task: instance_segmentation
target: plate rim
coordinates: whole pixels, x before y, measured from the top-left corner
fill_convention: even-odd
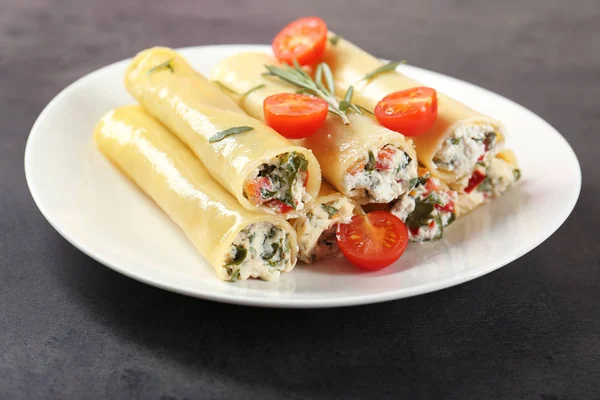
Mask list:
[[[568,155],[576,168],[576,193],[569,198],[569,203],[562,208],[562,213],[545,231],[539,238],[520,252],[491,262],[486,268],[462,271],[449,277],[412,287],[357,296],[343,295],[326,299],[320,298],[295,298],[293,294],[288,297],[277,297],[275,302],[273,298],[254,296],[246,294],[239,296],[203,289],[192,290],[140,274],[136,274],[98,255],[78,239],[67,234],[40,199],[34,181],[31,163],[32,143],[38,135],[45,120],[59,101],[75,87],[84,84],[98,74],[117,65],[129,62],[133,58],[128,58],[108,64],[82,76],[62,89],[45,106],[34,122],[27,138],[24,156],[24,169],[27,186],[36,206],[47,221],[63,238],[80,251],[99,263],[123,275],[143,283],[165,290],[201,299],[231,304],[271,308],[327,308],[366,305],[411,297],[453,287],[488,274],[510,263],[535,249],[548,239],[563,225],[574,209],[579,199],[582,186],[582,175],[581,166],[574,150],[564,136],[548,122],[528,108],[500,94],[461,79],[423,68],[410,65],[409,69],[420,70],[479,90],[508,102],[524,110],[527,114],[553,130],[567,150]],[[268,45],[260,44],[221,44],[215,45],[189,46],[175,49],[182,52],[193,51],[209,51],[213,49],[226,49],[247,50],[259,48],[268,49]]]

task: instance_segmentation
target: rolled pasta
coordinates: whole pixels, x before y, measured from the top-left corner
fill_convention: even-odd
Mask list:
[[[293,218],[318,194],[321,180],[321,174],[318,162],[310,150],[292,144],[265,124],[248,116],[216,86],[191,68],[183,57],[171,49],[158,47],[143,51],[135,57],[125,74],[125,85],[130,94],[152,115],[158,119],[192,149],[214,178],[237,199],[244,208],[253,211],[261,211]]]
[[[458,216],[459,208],[456,203],[460,200],[458,194],[438,179],[432,176],[427,168],[419,167],[419,177],[415,180],[411,190],[390,203],[373,206],[369,205],[365,206],[365,211],[384,210],[389,211],[406,223],[410,241],[420,243],[438,240],[442,238],[446,227],[450,225]]]
[[[478,112],[442,93],[438,93],[438,117],[432,129],[421,135],[412,138],[415,145],[419,162],[431,171],[432,175],[459,190],[457,182],[463,182],[465,177],[470,177],[477,164],[482,158],[488,160],[501,148],[504,141],[505,128],[499,121]],[[336,91],[343,94],[350,85],[354,85],[353,102],[372,111],[380,100],[390,93],[422,85],[423,84],[396,71],[383,72],[370,79],[362,79],[367,75],[384,65],[380,60],[340,37],[335,44],[328,44],[324,59],[333,71]]]
[[[490,198],[496,198],[501,196],[508,190],[515,185],[517,181],[521,178],[521,172],[517,164],[517,159],[512,150],[508,149],[502,149],[486,163],[477,165],[473,173],[463,186],[463,189],[458,192],[458,199],[457,203],[459,216],[465,215],[483,203]]]
[[[354,214],[363,214],[362,208],[350,198],[342,195],[327,183],[323,182],[319,195],[315,201],[296,219],[292,220],[292,225],[296,231],[298,239],[299,249],[298,258],[307,263],[311,263],[321,259],[341,254],[338,246],[336,236],[337,226],[341,223],[348,223]]]
[[[165,213],[180,227],[203,257],[211,264],[219,278],[230,281],[246,279],[252,277],[268,280],[279,277],[280,272],[291,271],[296,262],[297,252],[296,233],[288,222],[275,216],[247,211],[211,177],[207,170],[189,149],[160,123],[150,116],[140,106],[127,106],[108,112],[95,127],[94,136],[98,149],[115,164],[148,195],[152,198]]]
[[[291,142],[311,150],[319,161],[324,178],[342,194],[352,198],[360,204],[388,202],[396,198],[409,189],[411,180],[417,177],[417,168],[416,153],[410,140],[406,140],[404,136],[380,126],[375,120],[367,116],[349,112],[348,117],[350,124],[346,126],[338,116],[330,113],[323,127],[311,136]],[[225,59],[214,68],[210,78],[227,88],[224,92],[231,96],[243,110],[253,117],[264,121],[263,102],[270,95],[281,93],[294,93],[298,88],[277,78],[263,75],[266,70],[264,65],[278,63],[268,54],[254,52],[237,54]]]

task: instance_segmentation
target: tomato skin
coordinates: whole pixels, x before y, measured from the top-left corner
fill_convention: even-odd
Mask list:
[[[262,195],[262,189],[269,189],[271,185],[271,181],[266,177],[258,177],[251,180],[246,183],[244,190],[250,201],[256,204],[261,204],[265,202],[265,200]]]
[[[291,22],[280,31],[275,37],[272,43],[272,50],[276,57],[282,62],[292,64],[294,59],[301,65],[314,65],[320,62],[323,57],[326,45],[328,28],[325,22],[321,18],[315,17],[304,17]]]
[[[267,97],[263,103],[263,110],[266,123],[280,134],[289,139],[296,139],[308,137],[315,133],[324,123],[327,117],[328,111],[328,103],[324,100],[320,98],[304,94],[288,93],[281,93]]]
[[[353,264],[362,269],[373,271],[387,267],[399,259],[406,249],[408,241],[408,231],[406,225],[397,217],[386,211],[375,211],[365,215],[355,215],[349,224],[342,224],[338,225],[337,238],[338,244],[344,256]]]
[[[396,151],[388,147],[385,147],[380,149],[378,153],[376,162],[375,169],[380,170],[388,170],[392,168],[392,162],[391,162],[395,152]]]
[[[473,174],[469,180],[467,187],[463,190],[467,193],[469,193],[475,189],[486,177],[487,176],[478,170],[475,170]]]
[[[441,211],[448,212],[454,212],[454,202],[451,200],[449,200],[447,204],[444,206],[437,204],[434,206]]]
[[[418,136],[430,130],[436,121],[438,108],[437,93],[434,89],[427,87],[416,87],[392,93],[384,97],[376,106],[374,110],[375,115],[380,124],[388,129],[396,131],[408,136]]]
[[[294,208],[285,203],[280,200],[271,200],[266,204],[273,205],[273,208],[275,208],[279,214],[285,214],[293,210],[294,210]]]

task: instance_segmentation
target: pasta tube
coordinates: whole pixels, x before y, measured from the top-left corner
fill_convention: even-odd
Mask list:
[[[110,112],[97,124],[94,133],[95,142],[99,150],[112,161],[148,195],[155,201],[158,205],[183,231],[203,257],[211,264],[219,278],[228,281],[242,280],[252,277],[268,280],[277,278],[281,272],[290,271],[296,263],[297,251],[296,233],[288,222],[275,216],[248,211],[213,179],[203,165],[188,148],[162,125],[138,106],[126,106]]]
[[[248,116],[213,84],[191,68],[185,59],[173,50],[166,48],[152,48],[139,53],[126,71],[125,84],[128,91],[149,113],[158,119],[192,149],[214,178],[239,201],[244,208],[294,218],[318,193],[321,180],[321,174],[318,162],[310,150],[292,144],[266,125]]]

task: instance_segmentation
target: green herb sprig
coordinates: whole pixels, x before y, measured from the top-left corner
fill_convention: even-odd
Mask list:
[[[331,218],[336,214],[337,214],[339,210],[336,208],[332,206],[326,204],[322,204],[321,206],[324,211],[328,214],[329,218]]]
[[[325,63],[321,63],[317,65],[314,81],[301,67],[294,59],[294,66],[286,65],[281,66],[269,65],[265,65],[267,72],[262,75],[268,76],[275,76],[287,82],[299,87],[296,93],[307,93],[321,98],[328,103],[330,112],[339,116],[345,125],[349,125],[350,123],[345,112],[351,108],[358,113],[362,114],[359,108],[350,103],[353,91],[350,87],[341,103],[334,95],[334,82],[333,75],[329,66]]]
[[[249,95],[250,94],[255,91],[263,88],[267,86],[264,84],[260,84],[251,88],[247,91],[241,95],[241,97],[242,99]]]
[[[329,41],[331,45],[336,46],[339,41],[342,37],[341,35],[335,34],[329,38]]]
[[[153,73],[163,69],[167,69],[171,71],[171,72],[175,72],[171,63],[173,62],[174,58],[170,58],[170,59],[151,68],[147,71],[147,75],[149,75]]]
[[[233,127],[217,133],[214,135],[209,139],[209,143],[212,143],[220,141],[227,137],[232,135],[250,131],[254,129],[253,127],[245,126],[236,126],[238,127]]]
[[[386,72],[393,71],[401,64],[405,64],[407,63],[406,59],[398,62],[389,62],[372,71],[361,78],[359,81],[366,81],[370,80],[378,75]]]

